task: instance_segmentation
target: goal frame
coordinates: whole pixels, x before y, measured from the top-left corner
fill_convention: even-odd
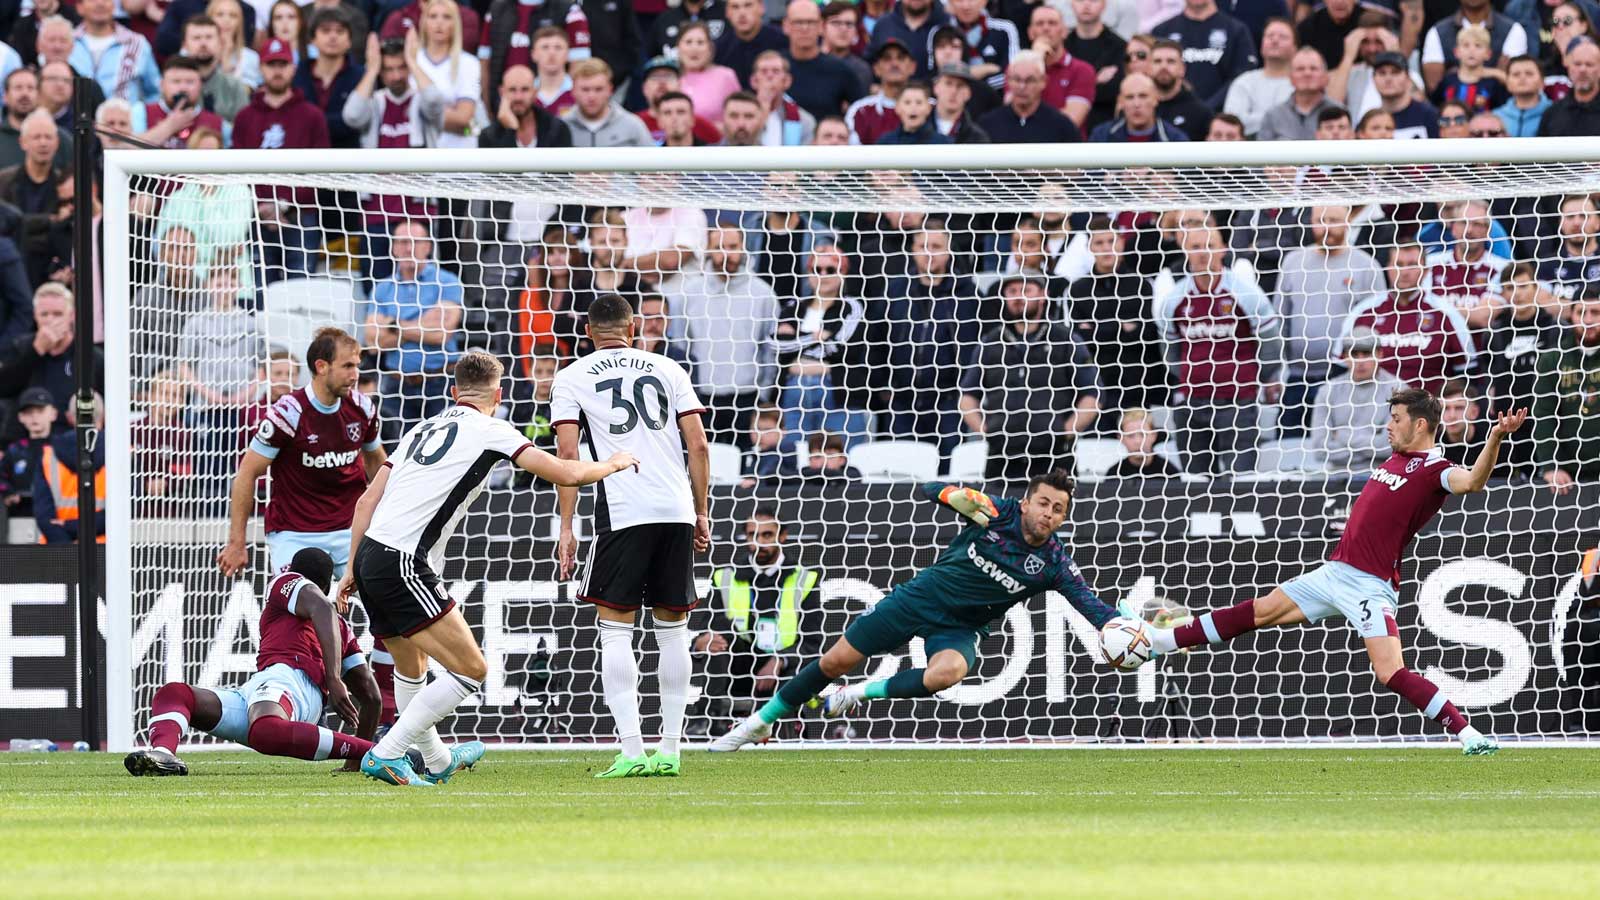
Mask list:
[[[113,150],[105,153],[103,191],[104,246],[117,251],[104,253],[103,295],[121,302],[105,302],[106,450],[106,602],[102,629],[106,643],[106,748],[121,753],[135,747],[131,645],[133,635],[132,554],[130,302],[132,295],[129,204],[131,179],[138,176],[450,173],[461,174],[763,172],[910,170],[959,172],[1066,169],[1202,169],[1210,167],[1321,166],[1406,166],[1464,164],[1595,164],[1595,189],[1600,192],[1600,146],[1591,137],[1500,139],[1437,139],[1412,141],[1266,142],[951,146],[881,146],[710,148],[503,149],[281,150]],[[1256,740],[1152,742],[1144,745],[1109,742],[1073,742],[995,745],[976,743],[808,743],[806,748],[979,749],[990,746],[1081,748],[1394,748],[1408,743],[1356,739],[1321,742]],[[1523,746],[1595,746],[1587,740],[1535,739],[1516,742]],[[1482,192],[1441,190],[1441,200],[1480,196]],[[605,745],[575,743],[548,746],[553,750],[586,749]],[[1237,204],[1238,209],[1268,205],[1256,200]]]

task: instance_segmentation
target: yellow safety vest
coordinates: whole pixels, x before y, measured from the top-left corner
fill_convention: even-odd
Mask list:
[[[42,450],[40,466],[55,502],[56,514],[53,522],[64,523],[79,520],[78,494],[79,488],[79,478],[75,469],[60,462],[57,458],[52,446],[46,444]],[[103,465],[95,474],[96,514],[105,510],[105,469]],[[102,534],[97,537],[97,542],[103,543],[106,537]]]
[[[790,572],[781,585],[776,640],[771,652],[787,650],[799,640],[799,610],[817,584],[820,575],[817,571],[798,566]],[[739,580],[731,567],[713,570],[712,585],[721,595],[725,612],[737,635],[754,642],[756,625],[752,620],[752,590],[750,582]]]

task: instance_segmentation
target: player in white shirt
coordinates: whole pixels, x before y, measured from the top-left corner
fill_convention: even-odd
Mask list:
[[[485,476],[496,463],[505,459],[554,484],[575,487],[639,465],[630,453],[617,452],[604,462],[563,461],[535,448],[519,431],[491,414],[501,404],[503,367],[494,356],[476,351],[463,355],[456,364],[452,392],[457,405],[410,430],[358,501],[352,526],[351,565],[338,589],[341,608],[355,592],[362,598],[373,633],[383,638],[394,658],[398,720],[361,762],[364,774],[397,786],[429,786],[476,762],[484,750],[478,741],[448,750],[439,739],[433,725],[452,713],[460,702],[480,689],[487,663],[463,617],[435,574],[444,548],[459,521],[481,491]],[[449,675],[424,685],[428,658],[439,661]],[[413,744],[423,753],[427,772],[416,773],[405,754]]]
[[[696,604],[692,557],[709,549],[710,533],[707,502],[709,447],[701,418],[705,411],[686,372],[673,360],[634,348],[635,318],[625,299],[611,294],[595,299],[587,313],[587,332],[596,350],[557,374],[552,390],[551,419],[556,431],[558,454],[565,460],[577,460],[580,436],[594,458],[627,451],[642,462],[641,468],[597,485],[594,519],[596,537],[577,596],[596,605],[599,618],[603,688],[622,746],[612,765],[596,777],[676,776],[681,772],[679,750],[691,671],[687,614]],[[661,693],[661,742],[655,754],[647,756],[642,743],[637,686],[639,673],[632,642],[636,611],[651,606],[659,655],[658,680]],[[577,490],[559,489],[561,528],[558,548],[560,577],[567,580],[574,571],[577,544],[572,528]]]

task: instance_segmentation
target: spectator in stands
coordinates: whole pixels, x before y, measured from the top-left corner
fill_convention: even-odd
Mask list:
[[[134,127],[137,132],[144,130],[143,112],[145,104],[159,95],[160,76],[154,51],[146,39],[115,22],[115,0],[78,0],[76,8],[82,19],[68,61],[76,71],[94,79],[108,98],[115,97],[128,101],[134,112]]]
[[[1074,143],[1082,140],[1081,133],[1071,119],[1058,110],[1043,103],[1045,72],[1043,56],[1031,50],[1017,52],[1007,71],[1008,103],[984,115],[979,123],[995,143]]]
[[[1264,29],[1260,51],[1262,67],[1240,74],[1229,87],[1223,106],[1224,111],[1237,116],[1244,124],[1245,133],[1254,137],[1260,129],[1263,118],[1269,109],[1290,101],[1295,89],[1291,82],[1291,62],[1296,52],[1296,40],[1293,25],[1287,19],[1269,19]],[[1354,0],[1333,0],[1334,3],[1344,3],[1354,8]]]
[[[996,90],[1005,90],[1005,73],[1011,59],[1022,47],[1018,32],[1018,23],[988,15],[985,0],[946,0],[945,5],[949,18],[948,26],[960,32],[966,47],[965,62],[976,78],[983,79]],[[1059,42],[1065,31],[1058,12],[1055,17],[1059,33],[1055,35],[1058,57],[1060,53]],[[1048,57],[1040,45],[1041,38],[1033,36],[1031,21],[1029,40],[1035,50]],[[919,77],[930,75],[936,68],[926,60],[919,72]],[[1063,104],[1051,104],[1058,109]]]
[[[503,82],[498,86],[499,104],[496,120],[478,139],[480,147],[507,148],[551,148],[572,146],[572,134],[566,123],[538,106],[534,101],[534,76],[526,66],[518,65],[506,69]],[[508,266],[527,259],[529,252],[539,244],[549,222],[557,212],[557,206],[539,198],[520,197],[511,201],[502,201],[491,204],[491,216],[497,224],[499,242],[508,243],[511,248],[502,258],[502,264]],[[493,258],[485,248],[479,258]]]
[[[825,54],[845,64],[863,86],[870,86],[874,80],[871,67],[860,53],[863,48],[861,16],[853,0],[832,0],[821,8],[822,24],[822,41]]]
[[[894,40],[909,50],[913,67],[907,77],[919,77],[931,73],[929,53],[932,32],[953,23],[943,5],[932,0],[900,0],[869,29],[872,36],[870,58],[875,59],[884,44]]]
[[[57,61],[41,66],[39,72],[39,107],[47,110],[52,116],[58,128],[67,132],[73,125],[73,95],[75,74],[68,63]]]
[[[1355,138],[1349,112],[1340,106],[1332,105],[1321,110],[1316,116],[1316,126],[1313,136],[1314,140],[1350,140]],[[1331,167],[1321,166],[1307,170],[1307,172],[1332,172]]]
[[[1401,40],[1392,27],[1392,18],[1368,9],[1361,13],[1361,25],[1344,36],[1342,54],[1336,61],[1326,63],[1330,66],[1329,94],[1334,100],[1363,113],[1380,103],[1373,81],[1374,61],[1379,53],[1400,52]]]
[[[976,291],[969,277],[953,274],[950,234],[943,223],[932,219],[910,235],[910,272],[888,280],[884,318],[887,324],[886,340],[879,343],[880,356],[873,366],[881,403],[888,408],[887,431],[902,438],[937,441],[945,454],[959,441],[961,426],[959,374],[979,336],[980,320]]]
[[[659,57],[648,62],[645,66],[641,91],[648,108],[638,114],[658,144],[670,146],[699,146],[715,144],[721,140],[721,133],[715,122],[695,114],[692,98],[682,92],[678,60],[666,57]],[[670,115],[678,127],[679,138],[674,142],[667,142],[667,130],[662,119],[661,104],[670,96],[686,104],[683,110],[674,110]]]
[[[1045,84],[1042,102],[1066,114],[1080,130],[1084,130],[1096,92],[1095,71],[1090,64],[1074,57],[1066,47],[1067,28],[1060,11],[1048,5],[1041,4],[1033,7],[1029,20],[1028,37],[1030,47],[1044,58],[1045,66]]]
[[[1097,126],[1090,138],[1090,142],[1185,142],[1189,140],[1188,134],[1175,124],[1157,117],[1157,88],[1148,75],[1134,74],[1123,78],[1119,90],[1120,117]]]
[[[1510,261],[1492,252],[1490,237],[1491,222],[1488,205],[1485,201],[1471,200],[1450,204],[1442,211],[1454,240],[1445,248],[1429,255],[1426,260],[1428,283],[1432,292],[1453,302],[1475,333],[1487,328],[1503,301],[1499,293],[1505,270]]]
[[[1387,50],[1372,58],[1372,85],[1377,88],[1379,102],[1394,120],[1394,136],[1398,138],[1430,138],[1439,136],[1439,111],[1430,104],[1414,97],[1410,69],[1405,57]]]
[[[26,388],[39,387],[48,392],[59,413],[66,417],[79,378],[74,365],[75,312],[71,290],[60,284],[48,281],[35,290],[32,303],[34,331],[19,336],[0,349],[0,397],[18,396]],[[94,362],[93,384],[97,391],[103,390],[104,383],[100,349],[92,350]]]
[[[52,216],[57,210],[59,182],[70,176],[67,170],[59,168],[54,164],[58,148],[58,129],[48,110],[36,109],[22,122],[21,145],[24,151],[23,161],[0,170],[0,201],[11,204],[25,215]]]
[[[1372,139],[1391,140],[1395,138],[1395,123],[1393,117],[1385,110],[1379,107],[1367,111],[1361,118],[1355,130],[1355,138],[1360,139]]]
[[[252,87],[223,69],[221,32],[217,22],[203,15],[192,19],[184,25],[182,58],[192,61],[201,80],[200,94],[192,99],[230,124],[241,109],[248,104]],[[165,81],[171,67],[163,70],[162,98],[164,103],[169,94]],[[236,2],[236,0],[218,0],[218,2]]]
[[[1566,71],[1572,85],[1571,91],[1546,110],[1541,120],[1538,132],[1539,136],[1600,136],[1600,45],[1591,37],[1574,38],[1566,54]]]
[[[460,8],[451,0],[423,0],[420,27],[404,35],[408,67],[414,73],[423,73],[445,97],[446,103],[437,147],[449,149],[477,147],[476,131],[486,123],[487,117],[481,114],[482,90],[480,65],[465,44]],[[458,222],[467,215],[463,204],[451,204],[451,222]],[[606,96],[609,101],[609,72],[606,72]],[[455,259],[455,254],[446,254],[445,259]]]
[[[1107,478],[1173,478],[1181,474],[1175,465],[1168,459],[1154,450],[1161,436],[1150,413],[1141,407],[1125,410],[1120,420],[1118,438],[1126,454],[1122,460],[1105,474]]]
[[[581,232],[556,222],[546,224],[542,241],[526,247],[526,288],[517,295],[513,312],[515,343],[521,357],[531,357],[536,347],[545,346],[564,359],[572,358],[583,324],[575,312],[574,269],[582,266],[582,252],[578,246]],[[507,280],[516,278],[508,272]]]
[[[967,57],[967,45],[960,31],[952,26],[946,26],[934,32],[931,56],[935,74],[950,66],[959,65],[971,72],[965,61]],[[989,85],[984,79],[973,77],[968,84],[973,94],[969,104],[969,110],[975,120],[1001,105],[1001,94]]]
[[[188,57],[176,56],[168,59],[163,69],[160,97],[145,105],[145,120],[149,128],[140,139],[167,149],[184,149],[196,129],[204,128],[221,134],[226,127],[221,116],[203,107],[203,79],[198,61]]]
[[[1254,39],[1246,27],[1231,15],[1220,11],[1215,0],[1185,0],[1182,13],[1150,29],[1152,34],[1178,44],[1183,61],[1194,63],[1187,67],[1187,80],[1202,103],[1211,110],[1222,110],[1227,91],[1234,77],[1260,66]],[[1191,139],[1199,140],[1202,136],[1191,133]]]
[[[1541,287],[1563,301],[1574,300],[1588,283],[1600,282],[1600,214],[1592,194],[1574,194],[1562,197],[1558,206],[1559,218],[1554,239],[1537,253],[1536,277]]]
[[[1158,329],[1169,346],[1168,358],[1174,361],[1179,385],[1175,421],[1186,472],[1204,475],[1226,476],[1254,471],[1259,401],[1264,386],[1275,382],[1282,321],[1258,285],[1227,265],[1227,246],[1219,229],[1208,224],[1182,230],[1182,246],[1189,274],[1161,301],[1155,315]]]
[[[222,497],[234,465],[243,412],[261,389],[256,379],[259,361],[268,351],[252,310],[239,306],[240,283],[236,266],[213,268],[205,281],[201,300],[210,306],[189,316],[178,339],[175,357],[180,378],[191,387],[195,405],[192,418],[197,430],[196,439],[202,450],[202,473],[211,483],[204,493]]]
[[[678,35],[677,58],[681,68],[680,89],[694,100],[696,114],[711,119],[719,118],[726,98],[742,89],[739,77],[731,68],[716,63],[714,45],[709,26],[703,22],[692,22],[684,26]]]
[[[1469,136],[1470,115],[1465,105],[1453,100],[1445,103],[1439,107],[1438,125],[1438,138],[1464,138]]]
[[[62,14],[41,19],[34,41],[16,46],[20,48],[33,47],[36,53],[37,61],[41,64],[54,61],[69,61],[75,49],[75,24],[79,21],[76,17],[70,20]],[[107,98],[97,81],[95,91],[101,103]]]
[[[24,120],[38,109],[39,75],[32,69],[24,68],[14,71],[4,78],[7,93],[4,118],[0,122],[0,167],[12,166],[23,162],[25,155],[21,131]],[[72,163],[70,132],[58,127],[54,163],[61,167],[70,167]]]
[[[717,0],[680,0],[679,4],[669,6],[666,10],[658,15],[648,29],[642,53],[647,56],[670,55],[677,45],[677,39],[684,27],[695,22],[704,22],[714,27],[718,35],[725,27],[722,4]]]
[[[770,482],[792,475],[796,468],[783,425],[783,413],[775,403],[760,403],[752,417],[746,442],[742,443],[740,488],[749,489],[765,480]]]
[[[405,5],[389,12],[382,22],[380,39],[402,40],[408,31],[425,33],[429,0],[412,0]],[[461,50],[475,56],[479,53],[484,34],[477,11],[469,6],[458,6],[454,11],[461,37]],[[384,5],[393,6],[395,0],[380,0]],[[333,4],[344,0],[331,0]],[[523,64],[527,64],[527,60],[519,60]],[[362,34],[362,45],[366,39]]]
[[[1458,34],[1454,53],[1458,66],[1445,74],[1431,94],[1431,99],[1437,104],[1452,100],[1462,103],[1469,112],[1486,112],[1503,104],[1508,97],[1503,69],[1485,67],[1490,52],[1488,31],[1481,26],[1469,25],[1462,28]]]
[[[682,147],[705,146],[711,144],[698,134],[696,126],[701,120],[694,114],[691,98],[680,92],[671,92],[658,97],[654,103],[654,110],[651,118],[656,124],[652,129],[653,134],[660,131],[659,143],[663,146],[678,146]],[[713,125],[712,131],[719,131]],[[717,139],[720,143],[720,131]]]
[[[1600,288],[1591,283],[1571,305],[1568,326],[1558,348],[1539,355],[1532,413],[1534,425],[1534,462],[1536,473],[1556,494],[1567,494],[1577,482],[1594,480],[1600,476],[1600,410],[1596,410],[1594,398],[1600,390],[1600,343]]]
[[[971,76],[966,67],[960,64],[952,64],[941,68],[932,85],[934,104],[932,120],[938,133],[959,144],[989,143],[989,135],[975,123],[969,109],[973,89]]]
[[[692,360],[682,343],[670,336],[672,314],[669,301],[662,295],[654,293],[643,293],[640,297],[638,307],[639,328],[635,340],[635,347],[646,352],[659,354],[677,362],[688,370],[692,367]]]
[[[570,63],[570,40],[565,29],[554,26],[546,26],[535,32],[531,57],[535,76],[534,104],[558,117],[563,115],[577,103],[572,92],[573,82],[567,70]],[[498,91],[498,85],[491,85],[487,88],[492,95]],[[507,70],[521,63],[513,63]]]
[[[27,267],[16,243],[10,237],[0,236],[0,357],[18,339],[32,334],[35,326],[31,299],[33,290]],[[10,395],[0,390],[0,400]]]
[[[561,359],[553,354],[553,348],[548,345],[534,345],[532,356],[519,359],[518,377],[513,377],[505,396],[509,402],[503,417],[518,427],[526,438],[538,448],[551,453],[557,453],[551,406],[554,379],[561,366]],[[525,482],[533,483],[530,476]]]
[[[65,49],[61,51],[60,57],[63,61],[72,44],[71,31],[79,22],[80,18],[73,5],[62,0],[33,0],[25,10],[20,3],[15,5],[9,33],[0,23],[0,41],[6,41],[18,56],[18,66],[24,56],[31,61],[35,58],[30,53],[36,45],[39,34],[47,20],[58,19],[66,28]],[[4,15],[0,13],[0,22],[4,22]]]
[[[896,105],[896,113],[901,126],[877,139],[879,144],[917,145],[938,144],[949,144],[955,142],[949,137],[940,133],[932,119],[933,108],[931,90],[925,82],[915,81],[904,86]]]
[[[1476,460],[1484,447],[1487,427],[1481,420],[1482,409],[1476,393],[1469,387],[1464,379],[1452,379],[1443,386],[1440,394],[1441,406],[1441,420],[1438,445],[1443,458],[1456,465],[1472,465]],[[1504,457],[1496,460],[1494,474],[1499,477],[1509,473]]]
[[[870,58],[877,83],[877,91],[851,104],[844,118],[853,136],[853,143],[875,144],[880,136],[899,128],[899,121],[895,109],[895,104],[901,90],[918,70],[916,60],[908,46],[897,38],[876,42]]]
[[[267,27],[258,38],[258,51],[262,55],[273,40],[281,41],[290,51],[292,64],[298,65],[300,59],[307,55],[305,19],[297,0],[275,0],[271,8]]]
[[[1455,58],[1455,49],[1459,36],[1464,30],[1476,26],[1488,32],[1487,60],[1496,68],[1503,68],[1508,59],[1528,53],[1528,37],[1520,24],[1493,10],[1489,0],[1459,0],[1459,10],[1453,15],[1438,20],[1427,33],[1421,53],[1421,70],[1425,87],[1431,94],[1445,78],[1448,60]]]
[[[70,429],[56,433],[41,449],[33,487],[34,519],[44,543],[72,543],[78,541],[81,523],[78,502],[78,451],[76,433]],[[105,540],[105,467],[106,441],[97,441],[90,457],[95,469],[94,484],[95,505],[93,531],[100,543]],[[94,405],[94,428],[104,430],[104,405],[97,393]],[[82,6],[95,0],[79,0]]]
[[[1361,22],[1365,8],[1358,0],[1326,0],[1308,9],[1308,14],[1298,20],[1297,35],[1299,44],[1316,50],[1323,59],[1326,68],[1331,70],[1339,66],[1346,49],[1352,44],[1348,35],[1362,31]],[[1265,60],[1266,35],[1263,31],[1262,55]]]
[[[1156,88],[1157,115],[1183,130],[1191,141],[1203,140],[1214,110],[1188,87],[1182,46],[1175,41],[1157,38],[1153,43],[1149,55],[1149,74]]]
[[[1312,47],[1303,47],[1294,53],[1290,66],[1290,79],[1293,91],[1289,99],[1265,111],[1257,137],[1262,140],[1306,140],[1315,138],[1319,114],[1326,109],[1342,108],[1327,96],[1328,72],[1322,56]]]
[[[1099,373],[1102,389],[1100,400],[1103,409],[1123,409],[1161,405],[1165,402],[1164,367],[1160,356],[1159,337],[1151,324],[1148,286],[1125,255],[1125,237],[1110,217],[1096,214],[1085,224],[1093,263],[1089,273],[1069,284],[1067,318],[1079,342],[1090,348],[1091,357]]]
[[[655,146],[649,131],[638,117],[613,104],[612,72],[604,60],[590,59],[575,64],[572,69],[576,105],[563,118],[572,132],[573,145],[577,147]]]
[[[580,0],[545,0],[539,4],[518,0],[493,0],[488,5],[476,54],[483,64],[481,76],[485,90],[483,98],[491,109],[498,108],[500,101],[497,92],[505,74],[514,66],[523,66],[532,70],[538,65],[534,55],[537,34],[544,28],[558,28],[566,34],[568,46],[566,61],[573,64],[591,58],[592,41],[587,14]],[[398,18],[391,15],[386,22],[386,28]],[[469,11],[462,9],[463,20]]]
[[[1508,136],[1506,128],[1502,120],[1495,114],[1491,112],[1479,112],[1473,114],[1468,126],[1469,130],[1469,136],[1473,138],[1502,138]]]
[[[773,506],[759,505],[744,524],[745,554],[732,564],[714,568],[702,611],[693,614],[694,651],[701,656],[706,679],[705,701],[699,705],[689,733],[720,731],[735,712],[743,713],[761,699],[774,693],[783,677],[794,674],[803,660],[812,658],[822,649],[824,613],[818,588],[823,573],[786,557],[787,530]]]
[[[803,482],[853,482],[860,481],[862,476],[859,470],[849,464],[847,443],[842,435],[819,431],[811,434],[807,439],[807,464],[801,467],[796,474],[796,479]]]
[[[1004,302],[1003,323],[985,333],[961,377],[959,406],[968,432],[986,437],[988,449],[985,477],[1014,487],[1035,475],[1059,467],[1071,471],[1073,441],[1093,425],[1099,414],[1098,376],[1086,345],[1079,343],[1069,328],[1050,321],[1048,283],[1044,278],[1026,274],[1002,278],[997,292]]]
[[[1508,135],[1515,137],[1529,137],[1537,135],[1544,114],[1553,103],[1545,94],[1543,68],[1536,57],[1524,55],[1511,60],[1507,69],[1507,88],[1509,99],[1492,111],[1502,121]]]
[[[823,53],[820,41],[823,29],[822,14],[814,0],[791,0],[786,9],[782,29],[788,41],[786,54],[794,84],[788,89],[799,106],[816,118],[841,114],[853,103],[866,95],[870,72],[860,72],[836,56]]]
[[[1372,297],[1354,308],[1344,330],[1347,335],[1362,327],[1373,331],[1383,348],[1380,365],[1412,387],[1420,387],[1436,394],[1448,379],[1471,371],[1477,360],[1476,346],[1466,321],[1451,302],[1432,293],[1425,286],[1427,272],[1423,248],[1412,235],[1401,234],[1391,250],[1388,266],[1389,292]]]
[[[851,143],[852,136],[848,126],[842,117],[829,117],[818,122],[817,130],[814,136],[814,143],[819,146],[845,146]]]
[[[130,306],[130,335],[132,343],[132,364],[137,375],[147,375],[169,364],[176,351],[176,341],[189,314],[200,308],[199,291],[202,276],[198,269],[196,234],[191,228],[175,223],[157,230],[152,249],[157,263],[154,276],[135,290],[134,301]]]
[[[788,60],[779,51],[763,51],[756,59],[750,77],[752,89],[765,113],[765,125],[759,143],[764,146],[798,146],[811,143],[815,132],[815,118],[788,93],[794,82],[790,73]]]
[[[1561,320],[1540,305],[1545,298],[1530,263],[1515,263],[1507,271],[1502,288],[1507,304],[1490,327],[1483,357],[1482,373],[1488,385],[1488,406],[1491,416],[1521,408],[1532,409],[1536,401],[1535,386],[1540,354],[1559,349],[1562,336]],[[1526,469],[1532,461],[1532,445],[1524,440],[1512,445],[1506,457],[1507,464],[1517,469]]]
[[[39,386],[24,389],[17,402],[16,418],[22,432],[20,437],[8,443],[0,460],[0,499],[10,517],[33,517],[32,497],[35,473],[42,450],[59,430],[58,425],[60,414],[49,392]]]
[[[1220,113],[1212,118],[1206,137],[1206,142],[1241,142],[1247,139],[1243,121],[1230,113]]]
[[[785,431],[801,434],[823,431],[843,435],[851,444],[868,434],[870,422],[866,410],[870,401],[867,361],[871,342],[878,337],[863,300],[845,295],[850,260],[832,243],[813,246],[805,287],[806,297],[781,302],[777,326],[772,336],[773,353],[780,371],[779,405],[783,411]]]
[[[1356,476],[1370,471],[1390,451],[1386,429],[1390,413],[1389,398],[1395,391],[1407,388],[1407,384],[1381,367],[1382,345],[1370,330],[1362,329],[1351,335],[1344,348],[1345,371],[1328,379],[1310,415],[1309,445],[1328,474]]]
[[[262,51],[263,86],[235,119],[233,135],[235,149],[326,148],[330,146],[327,122],[320,109],[291,84],[294,76],[292,48],[281,40],[272,39]],[[311,254],[320,249],[323,242],[314,190],[261,186],[256,189],[268,284],[291,274],[309,274],[314,266]]]
[[[255,9],[246,16],[241,0],[208,0],[203,17],[211,19],[218,26],[219,40],[215,56],[220,71],[237,79],[247,86],[246,103],[249,91],[259,87],[261,80],[259,55],[251,45],[255,29]],[[187,20],[185,20],[184,40],[187,45]]]
[[[726,26],[715,42],[715,57],[718,62],[732,70],[743,88],[751,89],[750,77],[757,56],[768,50],[785,50],[789,44],[782,32],[764,22],[764,10],[762,0],[724,0]]]
[[[566,323],[573,331],[571,338],[576,356],[583,356],[592,351],[592,345],[584,331],[585,319],[590,306],[599,296],[620,295],[636,308],[640,297],[645,289],[637,272],[627,261],[627,224],[622,211],[601,207],[590,214],[586,233],[589,255],[585,262],[573,254],[567,253],[565,268],[572,270],[570,314]],[[553,280],[558,276],[558,260],[547,260]],[[559,281],[552,281],[553,286],[560,287]]]
[[[659,286],[668,283],[685,269],[693,267],[700,256],[707,248],[708,232],[705,214],[701,210],[693,208],[640,207],[627,210],[621,217],[625,227],[626,247],[625,266],[637,272],[646,286]]]
[[[1349,207],[1329,205],[1310,209],[1311,245],[1284,254],[1277,286],[1277,309],[1283,317],[1284,361],[1284,386],[1278,423],[1281,438],[1302,437],[1308,411],[1316,406],[1319,390],[1328,377],[1346,321],[1356,304],[1387,289],[1380,265],[1366,251],[1350,246],[1348,240],[1352,211]]]
[[[742,441],[757,402],[773,382],[775,374],[770,339],[775,330],[778,311],[777,298],[769,284],[748,270],[744,231],[736,225],[721,222],[710,230],[703,271],[684,275],[672,300],[686,326],[686,337],[693,360],[697,391],[709,409],[708,432],[715,443]]]
[[[368,149],[385,148],[409,148],[434,146],[442,128],[446,97],[423,71],[412,73],[404,42],[393,40],[378,43],[375,37],[368,42],[366,63],[361,67],[362,77],[349,94],[341,110],[343,126],[359,133],[361,146]],[[417,215],[417,210],[406,210],[407,215]],[[387,256],[386,249],[375,254]]]
[[[765,110],[754,94],[740,90],[729,96],[724,102],[721,120],[722,142],[723,146],[741,146],[750,147],[759,146],[765,129]]]
[[[432,240],[426,223],[407,220],[395,225],[391,239],[391,250],[395,265],[393,277],[375,284],[372,310],[365,322],[365,345],[379,348],[386,440],[392,443],[409,427],[442,411],[448,404],[449,368],[461,351],[459,329],[464,310],[461,280],[432,261]]]
[[[190,19],[199,16],[210,16],[213,7],[219,5],[216,0],[152,0],[146,4],[146,11],[157,24],[152,33],[141,32],[151,43],[158,57],[165,58],[179,53],[184,40],[184,28]],[[237,46],[245,46],[255,37],[257,9],[252,9],[247,18],[239,9],[235,23],[243,39]]]
[[[1104,22],[1107,0],[1073,0],[1071,7],[1075,20],[1063,43],[1073,57],[1090,65],[1095,73],[1095,96],[1085,127],[1091,129],[1115,116],[1117,92],[1127,51],[1127,42]]]

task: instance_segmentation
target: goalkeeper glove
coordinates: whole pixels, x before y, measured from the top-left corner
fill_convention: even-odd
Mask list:
[[[980,526],[987,527],[992,517],[998,516],[998,511],[992,500],[983,493],[970,488],[950,486],[942,490],[940,499],[953,509]]]

